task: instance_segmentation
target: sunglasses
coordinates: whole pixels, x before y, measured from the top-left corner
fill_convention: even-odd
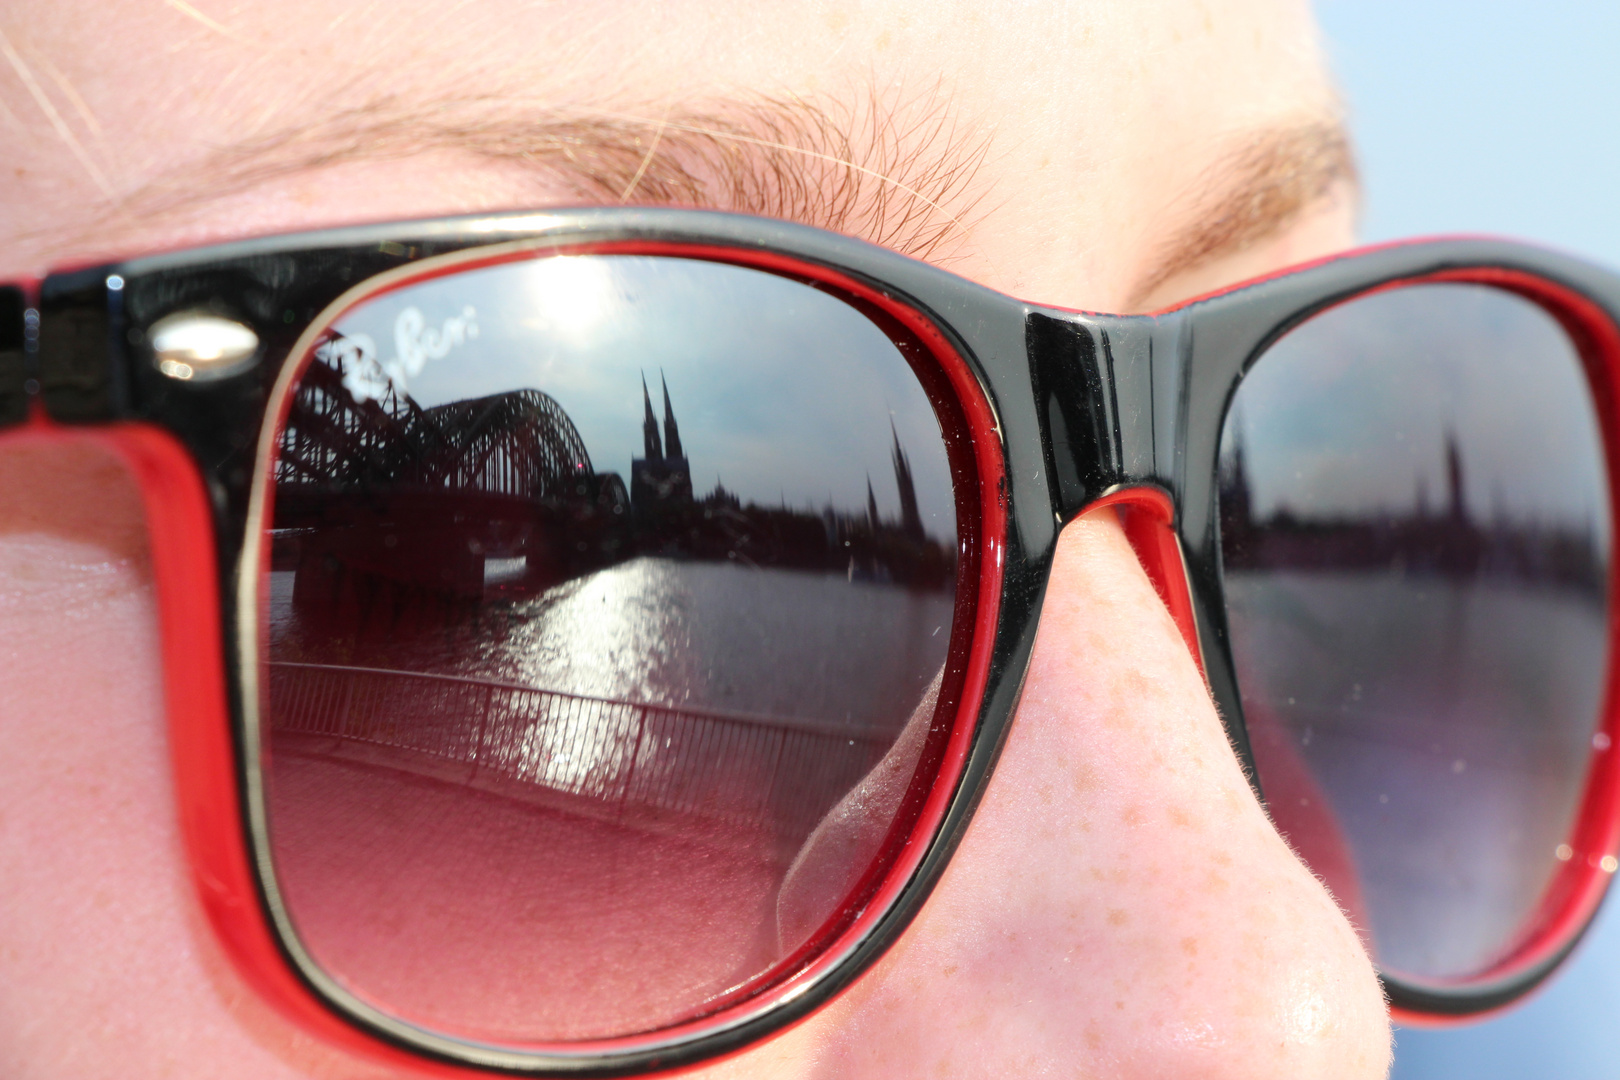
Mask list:
[[[1438,1021],[1499,1008],[1531,990],[1575,946],[1617,866],[1612,545],[1620,422],[1620,278],[1563,256],[1504,242],[1454,240],[1396,245],[1333,258],[1145,317],[1081,313],[1023,303],[862,241],[775,221],[687,210],[580,209],[415,222],[270,238],[59,273],[0,291],[0,418],[18,438],[93,437],[120,453],[142,488],[152,540],[180,817],[197,886],[214,927],[248,982],[313,1033],[400,1064],[544,1075],[616,1075],[678,1067],[741,1048],[805,1016],[845,988],[901,934],[939,878],[989,778],[1020,694],[1059,528],[1085,510],[1111,505],[1204,674],[1234,747],[1278,828],[1352,916],[1400,1019]]]

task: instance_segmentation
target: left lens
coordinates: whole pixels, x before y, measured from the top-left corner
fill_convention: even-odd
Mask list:
[[[958,518],[936,361],[891,318],[804,281],[752,268],[669,256],[586,254],[453,266],[375,291],[332,321],[289,387],[272,473],[269,557],[261,583],[268,691],[263,701],[264,799],[275,885],[298,943],[323,978],[379,1012],[440,1034],[509,1044],[614,1038],[694,1019],[775,985],[835,939],[886,878],[933,783],[956,708]]]
[[[1593,765],[1609,747],[1599,722],[1607,680],[1611,508],[1602,434],[1581,354],[1557,317],[1525,296],[1480,283],[1422,283],[1377,292],[1334,306],[1287,333],[1254,363],[1233,399],[1222,436],[1221,549],[1231,643],[1254,757],[1273,818],[1363,928],[1381,970],[1411,985],[1453,989],[1486,978],[1536,942],[1556,920],[1567,875],[1598,872],[1603,852],[1580,850],[1578,813]]]

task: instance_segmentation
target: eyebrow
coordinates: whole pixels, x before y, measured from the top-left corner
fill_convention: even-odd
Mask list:
[[[846,99],[752,98],[708,106],[612,109],[532,105],[499,96],[413,103],[388,100],[330,113],[316,124],[296,125],[230,146],[142,187],[118,203],[104,222],[163,219],[287,176],[357,161],[403,160],[427,152],[454,151],[523,168],[591,203],[695,206],[782,218],[851,235],[946,266],[969,250],[973,229],[988,214],[990,140],[979,125],[960,119],[938,84],[909,97],[872,88]],[[1139,300],[1174,276],[1271,237],[1357,176],[1349,141],[1337,120],[1314,119],[1247,134],[1214,160],[1190,191],[1191,221],[1160,244],[1129,295]]]
[[[1340,120],[1325,118],[1259,131],[1237,140],[1203,172],[1187,194],[1193,208],[1188,223],[1175,231],[1156,248],[1148,270],[1140,275],[1127,310],[1138,310],[1152,293],[1169,280],[1223,256],[1237,253],[1278,234],[1311,210],[1323,205],[1341,191],[1355,197],[1360,185],[1351,142]]]
[[[539,180],[561,185],[585,202],[696,206],[782,218],[853,235],[918,258],[947,262],[968,241],[988,188],[981,171],[990,143],[977,126],[962,122],[937,86],[909,97],[872,88],[848,99],[823,101],[765,97],[719,103],[711,107],[619,108],[536,106],[501,97],[407,104],[387,101],[334,113],[311,125],[300,125],[222,149],[131,194],[109,214],[109,220],[167,217],[285,176],[357,161],[403,159],[434,150],[459,152],[533,171]]]

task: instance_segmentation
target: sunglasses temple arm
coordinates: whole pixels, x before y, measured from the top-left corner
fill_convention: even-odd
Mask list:
[[[0,283],[0,428],[21,424],[29,417],[32,394],[38,386],[33,354],[37,336],[38,316],[33,304],[37,293],[37,282]]]

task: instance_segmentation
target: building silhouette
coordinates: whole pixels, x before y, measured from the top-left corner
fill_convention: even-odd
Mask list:
[[[664,409],[664,428],[661,440],[658,423],[644,376],[642,380],[644,399],[644,457],[632,459],[630,494],[631,506],[638,514],[645,514],[665,506],[690,504],[693,500],[690,465],[682,446],[667,386],[661,375]]]
[[[1446,503],[1431,508],[1428,478],[1422,470],[1416,474],[1411,507],[1305,512],[1278,501],[1265,515],[1257,513],[1241,424],[1229,448],[1221,456],[1218,481],[1222,564],[1228,570],[1285,569],[1335,570],[1380,568],[1468,580],[1480,574],[1573,587],[1601,597],[1607,573],[1607,556],[1601,550],[1590,521],[1543,519],[1534,514],[1512,515],[1499,488],[1495,512],[1488,520],[1476,519],[1467,505],[1465,456],[1454,431],[1446,430],[1442,451]]]
[[[631,484],[595,468],[579,431],[556,398],[532,388],[426,406],[395,388],[379,399],[356,399],[343,384],[341,368],[323,359],[306,370],[279,438],[271,561],[276,571],[293,571],[292,600],[309,626],[358,611],[369,636],[361,652],[385,667],[391,642],[439,624],[447,605],[522,602],[570,579],[642,556],[836,573],[848,581],[940,590],[953,582],[955,548],[925,535],[909,457],[894,431],[891,454],[899,495],[899,521],[882,519],[869,475],[866,507],[804,509],[755,503],[717,482],[707,494],[697,495],[666,380],[661,423],[643,377],[643,455],[632,458]]]
[[[907,537],[919,543],[926,538],[921,520],[913,476],[908,457],[899,440],[897,431],[891,418],[891,432],[893,437],[892,456],[901,509],[901,531]]]
[[[1466,502],[1466,496],[1464,482],[1464,468],[1460,451],[1455,432],[1447,429],[1445,443],[1446,470],[1448,487],[1448,516],[1454,527],[1467,529],[1471,524]]]

